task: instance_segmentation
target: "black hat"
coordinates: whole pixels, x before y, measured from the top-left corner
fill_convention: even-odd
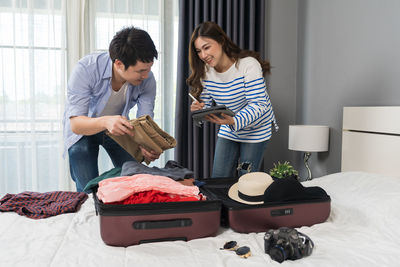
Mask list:
[[[304,187],[296,178],[292,177],[277,179],[265,190],[264,197],[264,203],[271,202],[278,202],[297,201],[317,199],[320,199],[327,196],[326,191],[319,187]]]

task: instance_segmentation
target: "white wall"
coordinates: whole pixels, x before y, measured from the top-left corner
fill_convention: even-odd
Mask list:
[[[307,0],[302,1],[280,0],[270,0],[270,20],[269,37],[266,45],[270,52],[271,63],[278,62],[281,68],[271,75],[271,89],[274,103],[283,106],[279,110],[278,117],[284,118],[285,122],[301,124],[319,124],[331,126],[330,152],[312,156],[311,163],[314,177],[340,171],[342,112],[343,106],[392,105],[400,105],[400,0]],[[272,139],[271,145],[285,151],[286,159],[294,159],[294,163],[303,171],[299,153],[288,151],[286,142],[281,137]],[[292,38],[296,36],[297,44],[295,48],[281,42]],[[295,89],[290,85],[286,86],[289,90],[281,89],[284,83],[281,79],[290,82],[295,81]],[[277,135],[287,137],[288,128],[284,127]],[[293,25],[293,9],[297,10],[296,26]],[[298,67],[294,78],[292,64]],[[296,55],[294,59],[283,60],[289,55]],[[270,158],[266,157],[264,164],[268,167]],[[285,106],[293,104],[295,98],[295,108]],[[275,153],[275,151],[268,151],[265,153]],[[287,97],[289,91],[292,95]]]

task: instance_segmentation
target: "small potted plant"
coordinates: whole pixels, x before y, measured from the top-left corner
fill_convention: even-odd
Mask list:
[[[278,179],[283,178],[293,177],[297,179],[298,175],[298,171],[294,169],[292,165],[287,161],[286,161],[283,163],[279,162],[277,164],[273,163],[274,167],[269,171],[270,176],[274,179]]]

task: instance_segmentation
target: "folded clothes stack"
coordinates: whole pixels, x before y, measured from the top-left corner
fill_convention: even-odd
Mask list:
[[[125,176],[110,178],[100,181],[97,193],[97,197],[105,204],[130,204],[149,203],[160,202],[183,201],[193,201],[204,200],[205,198],[200,192],[198,186],[186,186],[165,176],[152,175],[148,174],[138,174],[131,176]]]

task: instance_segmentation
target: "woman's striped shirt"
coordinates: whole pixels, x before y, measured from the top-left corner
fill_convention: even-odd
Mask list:
[[[241,142],[256,143],[270,139],[272,132],[272,122],[276,128],[274,113],[266,89],[264,78],[263,78],[261,66],[255,58],[251,57],[247,57],[238,60],[237,64],[233,64],[226,72],[220,73],[210,67],[206,73],[205,77],[202,81],[203,85],[203,90],[200,99],[205,102],[205,108],[210,107],[213,99],[219,105],[224,105],[230,109],[235,113],[234,120],[235,124],[231,126],[227,125],[221,125],[218,136],[235,141]]]

